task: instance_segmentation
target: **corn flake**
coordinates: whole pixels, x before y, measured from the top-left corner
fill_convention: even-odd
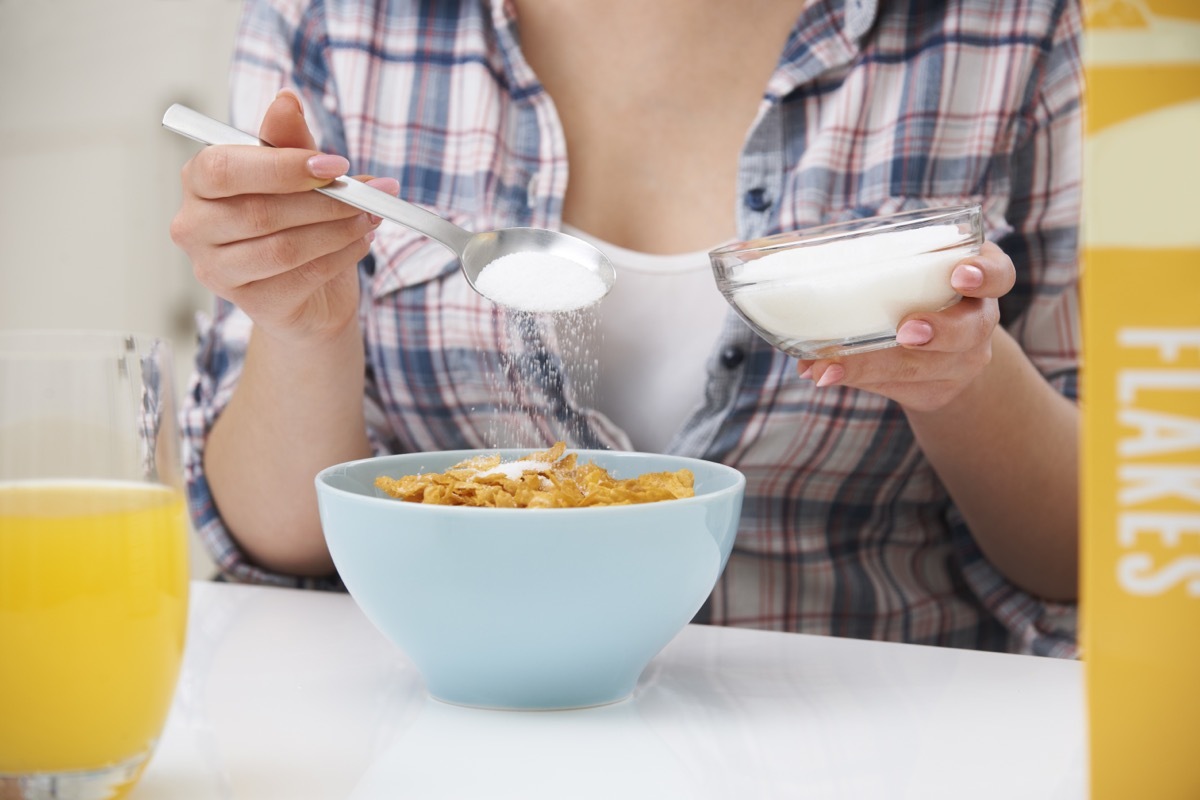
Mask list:
[[[694,496],[694,475],[689,469],[646,474],[627,479],[614,479],[605,469],[591,462],[579,465],[576,453],[566,453],[566,443],[560,441],[548,450],[529,454],[518,461],[505,464],[498,455],[476,457],[459,463],[440,473],[425,473],[394,478],[379,476],[374,484],[389,496],[408,502],[443,505],[507,508],[567,508],[648,503]]]

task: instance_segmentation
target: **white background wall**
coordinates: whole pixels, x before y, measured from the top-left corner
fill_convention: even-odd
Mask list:
[[[208,307],[210,297],[194,281],[187,260],[169,239],[169,224],[179,202],[179,168],[198,146],[160,127],[162,112],[173,102],[183,102],[223,120],[227,115],[227,72],[240,6],[239,0],[0,0],[0,328],[36,327],[130,329],[164,336],[174,340],[181,380],[193,354],[194,312]],[[211,566],[199,548],[193,548],[195,573],[205,575]]]

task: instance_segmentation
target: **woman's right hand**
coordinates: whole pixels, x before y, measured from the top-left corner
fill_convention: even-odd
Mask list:
[[[211,146],[199,151],[182,169],[183,202],[171,226],[171,237],[189,256],[197,279],[216,295],[240,307],[263,333],[297,344],[316,343],[336,336],[357,320],[359,288],[356,264],[366,255],[380,219],[311,190],[345,174],[350,165],[344,157],[317,152],[298,98],[289,91],[281,92],[268,109],[258,136],[275,147],[241,146]],[[369,184],[395,195],[399,187],[394,179],[374,179]]]

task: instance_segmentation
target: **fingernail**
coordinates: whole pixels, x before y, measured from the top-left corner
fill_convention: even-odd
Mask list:
[[[811,379],[813,370],[812,365],[808,365],[804,370],[799,373],[799,378],[804,379]]]
[[[983,285],[984,277],[982,270],[976,266],[968,264],[964,264],[957,267],[952,273],[951,282],[952,287],[961,292],[974,290],[979,288]]]
[[[384,177],[382,178],[374,178],[367,181],[367,185],[390,194],[394,196],[398,195],[400,187],[398,181],[393,178]]]
[[[908,321],[900,327],[896,335],[896,340],[898,344],[906,346],[917,346],[926,344],[932,339],[933,333],[932,326],[927,322],[920,320]]]
[[[284,88],[279,90],[276,96],[276,99],[283,97],[290,97],[294,102],[300,115],[304,117],[304,111],[303,104],[298,94],[293,90],[289,88]]]
[[[365,234],[365,239],[368,244],[374,241],[376,237],[375,231],[371,231]]]
[[[816,386],[822,388],[837,384],[845,377],[845,369],[839,364],[831,364],[824,372],[818,380]]]
[[[324,179],[340,177],[348,172],[350,166],[348,160],[342,156],[329,154],[319,154],[308,159],[307,164],[311,174],[315,177]]]
[[[370,214],[367,215],[370,226],[377,226],[381,224],[383,218]]]

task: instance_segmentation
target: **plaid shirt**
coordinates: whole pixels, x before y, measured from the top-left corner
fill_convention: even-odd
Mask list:
[[[740,157],[737,223],[740,238],[926,205],[982,203],[988,235],[1015,260],[1018,283],[1002,303],[1002,321],[1047,379],[1066,396],[1075,397],[1078,355],[1077,238],[1080,192],[1081,87],[1078,4],[1067,0],[962,0],[958,2],[813,0],[799,18],[767,87]],[[819,390],[797,376],[795,361],[766,345],[730,312],[711,357],[704,406],[677,432],[668,451],[731,464],[748,477],[739,539],[706,610],[713,623],[941,645],[1070,656],[1075,654],[1075,607],[1042,602],[1012,585],[986,560],[894,402],[843,386]],[[357,2],[262,0],[249,3],[236,47],[233,81],[233,123],[252,132],[280,86],[297,88],[323,149],[348,155],[354,173],[396,176],[402,196],[473,230],[515,226],[559,227],[567,178],[564,135],[546,92],[520,53],[514,9],[499,0]],[[581,400],[552,323],[511,317],[469,289],[446,248],[399,226],[384,224],[361,270],[369,432],[379,453],[509,445],[539,447],[562,437],[575,447],[623,447],[625,435]],[[237,381],[250,326],[243,313],[220,301],[211,320],[202,319],[197,369],[185,413],[188,482],[195,524],[227,577],[237,580],[337,589],[339,582],[272,574],[247,561],[217,515],[200,465],[206,435]],[[498,441],[499,431],[516,431],[513,441]]]

